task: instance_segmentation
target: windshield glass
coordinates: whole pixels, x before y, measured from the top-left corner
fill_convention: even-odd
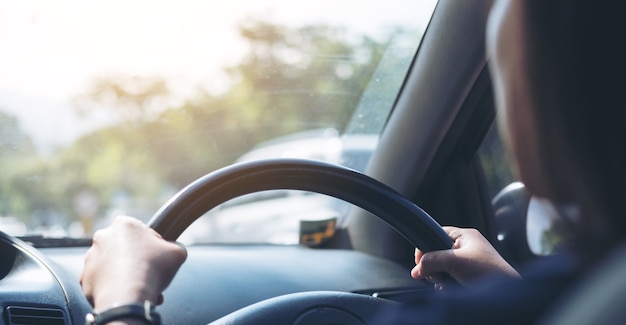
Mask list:
[[[0,3],[0,180],[0,230],[18,236],[30,235],[88,237],[96,230],[109,224],[113,216],[124,213],[146,221],[176,192],[200,176],[235,162],[274,157],[297,157],[329,161],[364,170],[411,63],[435,6],[435,1],[315,1],[303,5],[296,1],[275,0],[269,1],[252,0],[220,2],[200,1],[7,1]],[[316,220],[342,216],[343,206],[318,195],[288,191],[278,191],[237,198],[203,217],[182,236],[191,242],[238,242],[245,241],[291,243],[299,241],[293,222],[281,229],[276,216],[300,222],[305,214]],[[263,237],[253,238],[238,230],[251,226],[265,229]],[[277,206],[287,207],[283,212],[268,212]],[[267,215],[252,223],[251,215]]]

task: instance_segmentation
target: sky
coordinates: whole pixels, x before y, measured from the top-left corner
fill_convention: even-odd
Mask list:
[[[22,1],[0,0],[0,109],[18,117],[24,130],[30,133],[39,147],[49,147],[70,142],[82,133],[106,122],[107,117],[101,115],[100,120],[88,121],[77,118],[71,106],[71,99],[84,92],[90,81],[99,76],[113,75],[162,76],[174,81],[175,91],[181,97],[190,96],[197,85],[218,91],[223,83],[223,67],[235,64],[247,50],[234,27],[250,18],[261,18],[289,25],[312,23],[350,24],[365,32],[375,32],[376,28],[400,21],[418,21],[424,28],[434,5],[434,0],[387,0],[383,1],[351,0],[319,0],[307,2],[288,0],[244,0],[216,1],[184,0],[168,1],[146,0],[28,0]],[[390,8],[403,8],[393,12]]]

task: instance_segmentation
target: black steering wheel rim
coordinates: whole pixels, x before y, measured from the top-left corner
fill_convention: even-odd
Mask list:
[[[411,244],[425,252],[452,248],[452,241],[438,223],[418,206],[388,186],[364,174],[345,167],[325,162],[301,159],[269,159],[231,165],[208,174],[191,183],[176,194],[156,212],[148,224],[167,240],[174,241],[193,222],[208,211],[222,203],[239,196],[265,190],[285,189],[309,191],[329,195],[356,205],[376,215],[405,237]]]

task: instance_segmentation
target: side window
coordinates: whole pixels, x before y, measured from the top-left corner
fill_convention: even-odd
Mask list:
[[[535,256],[549,255],[557,251],[559,247],[565,243],[566,234],[569,229],[570,220],[576,220],[579,212],[575,207],[564,205],[556,206],[546,200],[534,197],[527,193],[521,197],[513,186],[506,196],[501,196],[499,202],[494,202],[495,221],[497,230],[497,238],[499,242],[499,251],[509,262],[522,264]],[[478,151],[478,156],[484,172],[487,184],[487,188],[492,199],[505,187],[517,180],[512,170],[512,164],[507,154],[495,122],[483,141]],[[504,205],[512,208],[503,209]],[[526,201],[514,201],[518,199]]]
[[[478,151],[479,159],[485,175],[488,189],[491,199],[503,188],[516,180],[514,175],[511,161],[507,155],[504,145],[499,133],[498,128],[496,123],[494,123],[483,141]]]

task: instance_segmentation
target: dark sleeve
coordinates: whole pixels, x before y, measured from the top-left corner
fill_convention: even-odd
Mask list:
[[[481,284],[471,290],[460,289],[443,295],[437,294],[415,302],[404,304],[398,309],[388,311],[373,323],[378,324],[526,324],[535,324],[545,312],[549,310],[559,298],[567,289],[574,279],[575,269],[573,259],[565,257],[556,257],[541,262],[527,270],[523,280],[516,280],[501,278],[495,278],[487,279]]]

